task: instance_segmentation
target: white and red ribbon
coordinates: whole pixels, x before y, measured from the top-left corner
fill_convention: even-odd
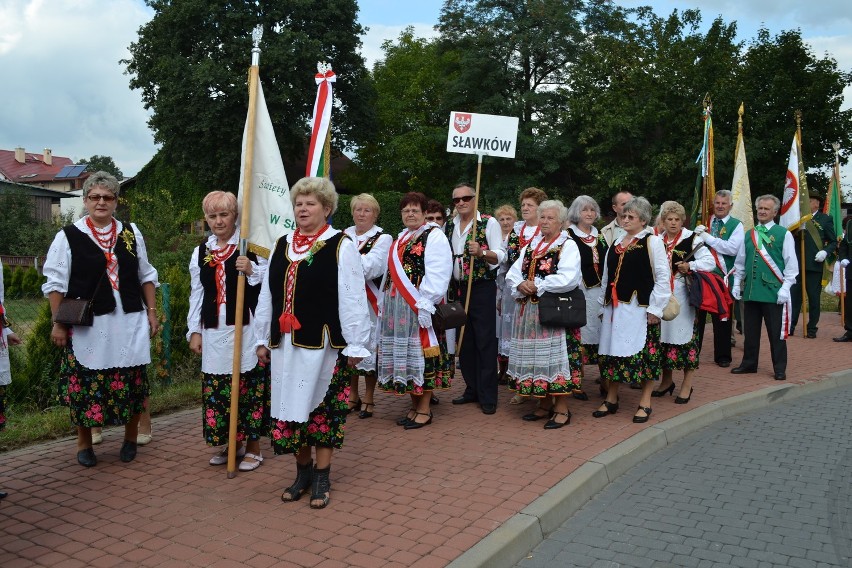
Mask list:
[[[319,72],[314,76],[318,86],[317,95],[314,107],[312,121],[312,129],[306,168],[306,177],[321,177],[323,172],[319,171],[319,167],[323,154],[325,143],[331,123],[331,113],[333,100],[332,85],[336,80],[336,75],[327,64],[318,64]]]
[[[414,285],[405,273],[401,260],[401,251],[398,250],[397,241],[395,241],[389,252],[389,272],[394,286],[399,293],[413,312],[416,320],[418,312],[417,304],[421,297],[419,291]],[[424,351],[424,355],[431,356],[439,352],[439,344],[433,327],[425,328],[420,327],[419,330],[420,341]]]

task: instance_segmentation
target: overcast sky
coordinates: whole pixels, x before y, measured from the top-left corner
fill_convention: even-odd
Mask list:
[[[10,150],[20,146],[33,153],[50,147],[54,154],[78,160],[98,154],[111,156],[126,175],[134,175],[156,152],[138,91],[131,91],[119,60],[128,56],[127,47],[135,39],[138,29],[154,15],[142,0],[0,0],[0,149]],[[818,56],[829,52],[844,70],[852,70],[852,3],[848,0],[764,0],[750,1],[704,0],[693,2],[652,1],[622,1],[627,6],[652,5],[659,16],[698,5],[707,23],[720,14],[726,22],[737,20],[739,39],[751,39],[762,24],[774,35],[785,29],[799,28]],[[363,54],[370,65],[381,56],[381,41],[396,38],[407,25],[413,25],[418,36],[431,36],[443,2],[439,0],[361,0],[360,22],[370,30],[364,40]],[[852,106],[852,90],[847,90],[846,107]]]

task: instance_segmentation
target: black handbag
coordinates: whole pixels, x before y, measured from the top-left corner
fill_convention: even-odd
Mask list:
[[[584,294],[578,287],[568,292],[558,293],[545,292],[538,300],[539,319],[541,326],[559,328],[580,328],[586,325],[586,303]]]
[[[96,296],[106,273],[104,272],[98,282],[92,295],[92,299],[76,298],[63,298],[53,319],[54,322],[71,326],[92,326],[94,317],[93,308],[94,297]]]
[[[433,328],[437,331],[444,331],[451,329],[462,327],[466,322],[467,317],[462,305],[460,302],[448,302],[450,303],[439,304],[435,306],[435,311],[432,315],[432,320]]]

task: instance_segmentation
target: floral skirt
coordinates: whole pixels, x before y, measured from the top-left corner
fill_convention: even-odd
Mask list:
[[[267,394],[268,386],[268,368],[259,363],[255,368],[240,375],[237,432],[237,440],[242,441],[254,441],[268,434],[269,403]],[[230,401],[232,377],[230,374],[213,374],[203,373],[202,384],[202,411],[203,433],[206,443],[215,446],[223,445],[228,442],[230,411]]]
[[[145,365],[122,368],[98,369],[89,369],[78,362],[73,352],[71,345],[65,348],[61,362],[58,390],[59,403],[69,407],[72,424],[83,427],[97,427],[128,424],[132,417],[144,411],[144,404],[149,392],[149,387]]]
[[[307,446],[330,448],[339,448],[343,445],[345,424],[348,411],[349,383],[353,371],[347,367],[347,357],[339,355],[335,366],[330,384],[322,401],[310,414],[307,422],[271,420],[270,431],[271,444],[275,454],[283,454],[296,453]]]
[[[633,355],[624,357],[608,355],[599,355],[599,360],[602,370],[602,378],[610,381],[631,384],[640,384],[645,381],[652,380],[658,380],[661,372],[661,349],[660,342],[661,328],[660,324],[648,324],[647,328],[646,343],[642,350]]]
[[[662,368],[666,370],[693,370],[699,368],[700,351],[700,347],[698,343],[698,321],[696,316],[694,323],[692,336],[688,342],[682,345],[677,345],[666,343],[661,343],[661,347],[663,356],[662,361]]]
[[[568,330],[541,326],[538,318],[538,305],[531,302],[517,305],[513,324],[511,353],[507,373],[510,378],[509,388],[524,396],[544,397],[550,395],[566,395],[580,387],[580,334],[579,329]]]
[[[2,385],[0,388],[0,432],[4,429],[6,425],[6,386]]]
[[[582,365],[597,364],[599,361],[598,344],[582,344]]]

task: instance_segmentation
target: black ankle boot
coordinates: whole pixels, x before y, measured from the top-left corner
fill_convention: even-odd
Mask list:
[[[330,466],[323,469],[314,468],[313,473],[313,478],[311,492],[311,508],[318,509],[325,508],[329,502],[330,496],[330,479],[329,481]],[[321,504],[315,505],[313,502],[321,499]]]
[[[296,478],[292,485],[284,490],[281,496],[282,501],[287,502],[294,501],[298,501],[305,492],[311,487],[312,479],[313,459],[303,466],[297,462],[297,473]]]

